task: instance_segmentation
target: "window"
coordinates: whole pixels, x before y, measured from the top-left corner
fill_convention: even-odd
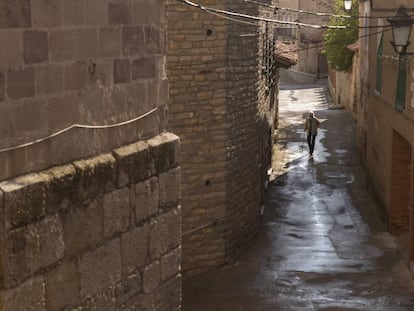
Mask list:
[[[414,70],[412,71],[411,82],[411,90],[412,94],[411,97],[412,95],[411,102],[411,108],[414,108]]]
[[[406,94],[407,64],[407,56],[403,54],[399,57],[398,67],[398,71],[397,90],[397,96],[396,100],[395,109],[399,111],[403,111],[405,108]]]
[[[381,35],[377,50],[377,59],[376,78],[376,91],[379,93],[381,93],[382,89],[382,66],[383,46],[383,34],[381,34]]]
[[[281,36],[293,38],[297,37],[296,36],[296,34],[295,30],[296,26],[291,24],[283,24],[278,27],[278,34]],[[278,12],[277,19],[282,21],[293,22],[294,22],[296,18],[295,17],[294,15],[290,13],[286,13]]]

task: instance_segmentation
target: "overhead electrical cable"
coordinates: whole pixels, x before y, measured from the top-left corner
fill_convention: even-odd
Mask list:
[[[185,4],[199,9],[208,13],[217,13],[235,17],[239,17],[259,21],[263,21],[272,23],[276,24],[287,25],[292,25],[296,26],[312,28],[317,29],[355,29],[374,28],[378,28],[391,27],[391,25],[379,26],[360,26],[340,25],[336,26],[328,25],[320,25],[310,24],[293,21],[283,21],[275,19],[264,17],[260,17],[226,10],[216,9],[209,7],[204,6],[200,4],[192,2],[188,0],[176,0]]]
[[[346,18],[352,18],[352,16],[348,15],[340,15],[328,13],[320,12],[313,12],[309,11],[286,8],[270,5],[271,4],[262,3],[252,0],[242,0],[245,2],[267,7],[274,9],[275,11],[280,10],[293,12],[298,13],[308,14],[325,17],[329,17]]]
[[[309,47],[304,48],[300,48],[291,50],[284,52],[282,52],[282,54],[294,52],[298,52],[300,51],[313,49],[318,48],[322,48],[326,46],[335,45],[339,45],[343,43],[343,40],[334,42],[328,43],[326,43]],[[362,38],[368,37],[382,33],[384,33],[392,30],[390,29],[372,33],[365,35],[359,36],[354,38],[355,41]]]
[[[288,8],[280,7],[264,3],[262,3],[252,0],[242,0],[245,2],[271,8],[275,10],[275,12],[279,10],[294,12],[303,14],[307,14],[319,16],[334,17],[338,18],[351,19],[374,19],[383,18],[385,19],[391,17],[393,16],[363,16],[355,15],[357,16],[349,15],[341,15],[329,13],[319,12],[309,11],[297,9]],[[414,16],[414,15],[408,15],[410,16]]]
[[[293,25],[321,29],[343,29],[356,28],[356,27],[346,26],[315,25],[298,22],[281,21],[279,20],[263,17],[259,17],[240,13],[206,7],[196,3],[186,0],[176,0],[178,1],[199,9],[216,16],[239,23],[254,26],[258,26],[258,23],[245,21],[237,18],[242,18],[285,25]],[[0,149],[0,153],[21,149],[46,141],[63,134],[73,129],[104,129],[120,127],[131,124],[148,116],[157,111],[158,107],[153,109],[141,115],[129,120],[122,122],[113,124],[101,125],[92,125],[74,124],[42,138],[12,147]],[[326,46],[327,44],[326,44],[286,51],[281,53],[282,54],[301,51]],[[391,29],[386,30],[357,37],[355,39],[363,38],[385,32]],[[326,13],[307,12],[298,10],[299,13],[313,13],[320,16],[325,16]],[[358,27],[359,28],[383,28],[388,26],[368,26],[366,27]],[[247,2],[263,5],[265,4],[250,0],[243,0]],[[347,18],[353,16],[332,15],[328,15],[329,16]],[[214,64],[214,62],[205,61],[201,64]],[[336,42],[328,44],[331,45],[341,44],[343,42]],[[190,65],[198,65],[192,62]],[[240,59],[240,61],[245,61],[245,59]],[[281,10],[285,8],[277,8]]]
[[[200,68],[204,68],[205,65],[215,65],[221,68],[225,63],[229,61],[226,57],[222,59],[218,59],[211,61],[192,61],[187,63],[179,62],[175,65],[171,66],[170,69],[173,70],[176,68],[182,68],[182,66],[193,66],[195,71],[200,70]],[[325,43],[303,48],[298,48],[283,52],[278,52],[279,55],[288,53],[297,52],[314,49],[321,48],[332,45],[339,45],[343,43],[343,41],[332,42],[327,44]],[[369,34],[363,35],[356,37],[354,37],[355,41],[359,39],[372,36],[391,31],[391,29],[386,29],[386,30],[375,32]],[[234,63],[236,62],[240,62],[246,65],[246,61],[252,61],[256,59],[255,57],[251,58],[247,58],[234,59],[230,61]],[[236,66],[231,66],[229,67],[236,69],[241,68]]]
[[[339,26],[321,25],[317,25],[309,24],[298,22],[282,21],[274,19],[264,17],[260,17],[246,14],[229,11],[211,8],[212,7],[208,7],[186,0],[176,0],[190,6],[192,6],[209,13],[213,12],[216,13],[220,13],[226,15],[261,21],[269,22],[279,24],[292,25],[311,28],[320,29],[347,29],[351,26]]]
[[[208,10],[205,11],[211,14],[222,18],[227,20],[234,21],[241,24],[253,26],[259,26],[258,23],[252,22],[250,22],[246,21],[231,17],[218,13]]]

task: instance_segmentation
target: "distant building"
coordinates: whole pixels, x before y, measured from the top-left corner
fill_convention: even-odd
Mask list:
[[[293,25],[283,25],[278,31],[279,40],[294,45],[297,50],[299,55],[297,65],[291,69],[314,75],[317,78],[326,77],[328,72],[326,56],[322,54],[324,38],[324,30],[305,27],[300,27]],[[332,0],[279,0],[275,2],[277,6],[281,8],[276,11],[276,18],[283,21],[296,22],[317,25],[323,25],[328,23],[329,17],[297,12],[300,11],[330,13],[332,12]],[[292,10],[283,10],[285,8]]]

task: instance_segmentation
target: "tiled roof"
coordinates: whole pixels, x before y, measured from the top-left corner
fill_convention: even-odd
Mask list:
[[[295,46],[293,45],[287,44],[277,40],[276,45],[276,50],[275,54],[276,56],[276,60],[279,66],[287,68],[292,66],[296,64],[298,59],[298,56],[296,52],[294,52]]]

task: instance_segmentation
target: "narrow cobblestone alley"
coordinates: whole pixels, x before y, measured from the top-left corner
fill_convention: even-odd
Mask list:
[[[273,162],[274,180],[268,188],[268,198],[261,231],[254,243],[234,264],[213,270],[203,275],[185,280],[183,296],[184,310],[218,310],[222,311],[245,310],[357,310],[393,311],[414,310],[414,285],[409,275],[405,255],[400,249],[405,241],[404,237],[396,238],[388,234],[374,203],[367,190],[366,177],[355,150],[355,123],[345,110],[329,109],[326,85],[321,83],[312,85],[281,85],[280,102],[280,122],[276,157]],[[313,158],[309,157],[303,131],[304,117],[309,110],[313,110],[318,118],[322,120]]]

